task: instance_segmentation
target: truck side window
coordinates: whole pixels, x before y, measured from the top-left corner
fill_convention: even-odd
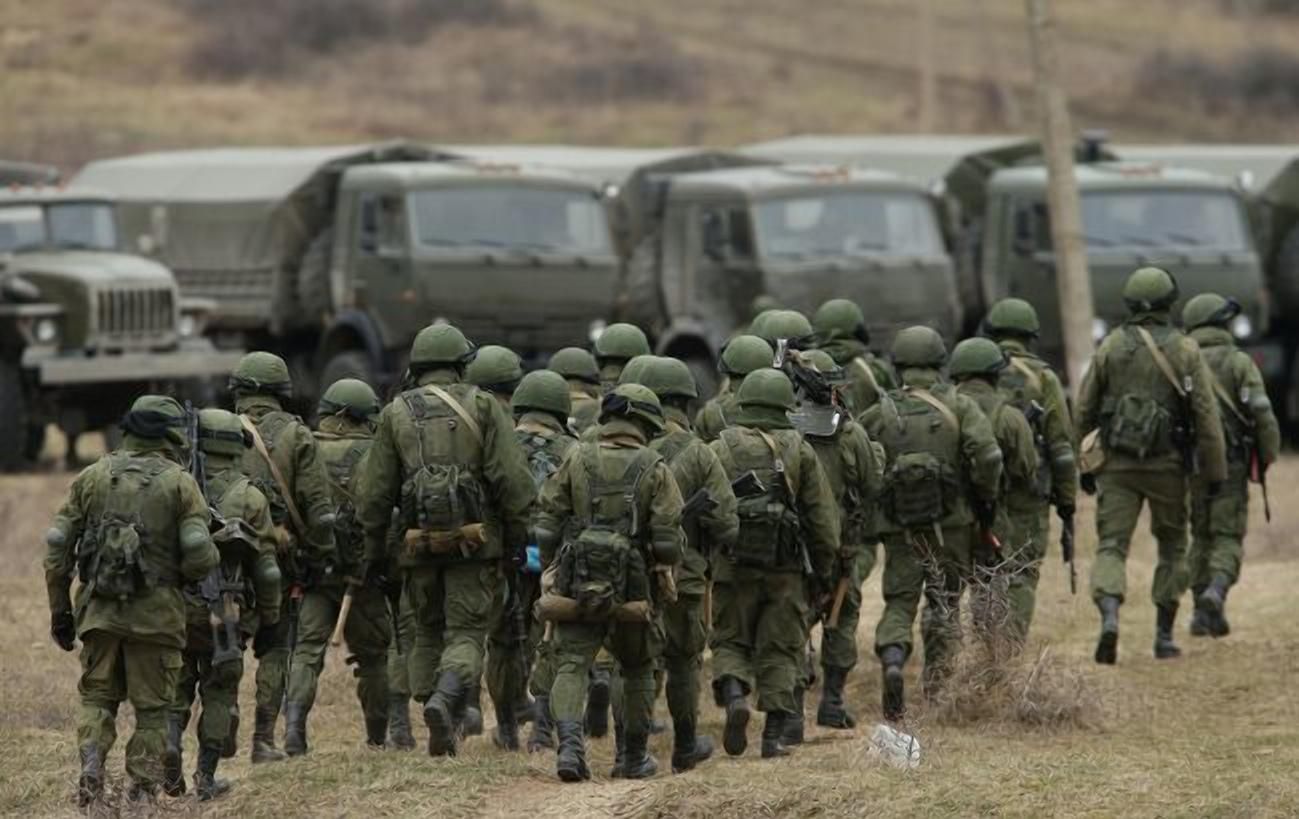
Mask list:
[[[1013,232],[1013,250],[1022,255],[1028,255],[1039,250],[1051,250],[1051,242],[1049,217],[1045,203],[1038,201],[1021,201],[1014,203],[1012,226]]]
[[[378,250],[378,224],[376,197],[372,194],[363,194],[360,199],[359,210],[358,246],[362,252],[373,254]]]
[[[700,212],[700,231],[703,254],[716,263],[732,263],[752,260],[754,256],[753,231],[747,214],[743,209],[716,206],[702,208]]]
[[[380,253],[401,253],[405,247],[405,243],[402,238],[403,213],[402,201],[399,197],[391,195],[382,195],[378,201],[377,228],[378,248]]]

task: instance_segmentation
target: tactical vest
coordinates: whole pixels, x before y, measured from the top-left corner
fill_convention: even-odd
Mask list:
[[[1105,391],[1100,408],[1100,426],[1106,451],[1145,461],[1177,452],[1189,443],[1189,423],[1181,400],[1141,338],[1136,325],[1129,325],[1116,332],[1107,346]],[[1155,326],[1152,331],[1156,344],[1170,361],[1168,340],[1178,337],[1175,331]],[[1185,390],[1191,386],[1187,373],[1174,372]]]
[[[165,473],[181,468],[176,464],[159,457],[135,457],[123,450],[107,456],[108,474],[107,481],[97,485],[93,498],[93,510],[78,549],[79,580],[92,596],[127,601],[160,587],[176,587],[179,583],[177,543],[164,541],[162,532],[152,531],[146,520],[145,512],[149,504],[156,502],[155,485]]]
[[[394,434],[406,477],[402,485],[400,506],[407,529],[417,529],[429,532],[452,532],[468,525],[483,522],[487,510],[482,472],[484,445],[481,429],[466,419],[447,402],[437,396],[428,385],[402,393],[395,404]],[[437,386],[452,396],[466,414],[476,411],[478,390],[471,385],[458,383]]]
[[[240,590],[234,594],[234,604],[242,617],[255,611],[256,595],[253,579],[245,570],[253,568],[258,555],[245,544],[226,541],[214,535],[213,541],[220,553],[220,568],[223,584],[238,585]],[[253,486],[249,478],[232,470],[208,477],[203,491],[211,506],[228,519],[245,513],[241,503],[236,510],[235,502]],[[187,620],[192,625],[208,624],[209,605],[199,594],[194,583],[182,590],[188,605]]]
[[[959,422],[952,408],[952,387],[946,386],[930,391],[908,388],[890,392],[883,402],[883,419],[879,439],[885,448],[888,459],[882,503],[884,514],[902,530],[934,528],[956,508],[962,493],[960,433]],[[946,408],[945,413],[935,402]]]
[[[1235,356],[1248,356],[1233,346],[1222,344],[1201,347],[1202,356],[1216,382],[1213,386],[1225,436],[1229,461],[1237,464],[1248,463],[1253,442],[1253,418],[1249,405],[1250,397],[1247,390],[1235,390],[1236,373],[1232,365]]]
[[[270,507],[273,525],[287,529],[292,528],[288,507],[278,484],[265,460],[256,449],[249,449],[242,456],[241,471],[266,498]],[[301,422],[298,418],[284,411],[269,411],[254,422],[271,458],[277,458],[277,453],[284,447],[292,445],[290,440],[294,430]],[[304,537],[307,533],[297,532],[297,537]],[[277,459],[277,463],[284,473],[282,462]],[[292,483],[292,476],[288,474],[285,479]]]
[[[833,436],[807,436],[806,439],[813,448],[824,471],[840,512],[841,543],[849,545],[860,543],[864,540],[866,513],[859,491],[867,465],[858,462],[856,452],[846,444],[848,439],[841,433],[845,427],[841,427],[840,432]]]
[[[1041,366],[1035,366],[1025,357],[1011,354],[1009,358],[1009,365],[1002,370],[998,378],[997,389],[1010,405],[1020,412],[1028,422],[1033,434],[1037,463],[1034,476],[1034,490],[1040,498],[1050,498],[1052,486],[1051,454],[1046,429],[1046,401]]]
[[[734,468],[733,479],[752,471],[764,487],[764,492],[737,498],[739,533],[729,557],[738,565],[773,571],[797,571],[802,569],[800,521],[796,504],[801,476],[790,473],[789,463],[797,463],[797,451],[790,444],[790,433],[767,432],[745,427],[730,427],[721,433],[720,439],[727,449]]]
[[[583,620],[609,619],[615,607],[629,601],[648,600],[650,596],[648,568],[643,546],[645,524],[639,499],[639,486],[646,473],[661,460],[650,448],[608,448],[597,445],[583,445],[572,465],[575,480],[581,483],[585,490],[573,492],[576,537],[564,546],[559,558],[558,589],[562,595],[576,600]]]
[[[656,438],[650,443],[650,448],[657,453],[676,475],[675,462],[694,443],[698,441],[694,434],[683,429]],[[683,521],[687,544],[698,549],[700,544],[699,522],[697,516],[693,520]],[[696,488],[678,485],[685,501]]]
[[[352,567],[359,566],[363,559],[364,542],[362,529],[357,516],[353,483],[357,467],[372,445],[373,439],[366,437],[346,437],[317,432],[318,452],[323,463],[330,486],[331,498],[337,511],[334,529],[340,562],[343,566]]]

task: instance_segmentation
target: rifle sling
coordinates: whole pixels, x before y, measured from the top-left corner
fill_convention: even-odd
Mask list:
[[[268,467],[274,481],[284,501],[286,509],[292,521],[300,536],[305,537],[308,531],[286,480],[270,454],[262,437],[256,425],[245,415],[240,415],[240,420],[245,430],[249,432],[258,453]]]
[[[1023,375],[1030,385],[1035,394],[1041,394],[1042,388],[1041,377],[1036,371],[1021,358],[1012,354],[1009,358],[1009,365],[1018,371]]]
[[[1215,373],[1210,368],[1210,385],[1215,395],[1223,406],[1228,410],[1247,428],[1252,426],[1252,421],[1242,412]]]
[[[477,438],[481,445],[484,441],[484,435],[478,423],[460,402],[448,392],[437,385],[429,383],[424,387],[441,400],[458,416],[463,420]]]
[[[1150,332],[1144,326],[1136,325],[1135,329],[1138,334],[1152,356],[1157,366],[1180,398],[1186,401],[1188,394],[1179,381],[1176,373],[1170,362],[1156,343]]]
[[[907,392],[931,406],[940,413],[952,428],[960,430],[960,421],[952,409],[926,389],[914,387],[907,388]]]

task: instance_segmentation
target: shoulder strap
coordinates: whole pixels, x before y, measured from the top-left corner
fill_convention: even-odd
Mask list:
[[[775,469],[784,484],[785,489],[791,501],[797,497],[787,471],[783,456],[776,441],[769,433],[764,430],[754,428],[754,432],[758,434],[772,453],[775,463]]]
[[[239,415],[243,428],[250,433],[256,450],[267,466],[282,497],[287,511],[295,527],[300,534],[305,536],[308,530],[291,491],[282,473],[271,456],[256,425],[246,415]]]
[[[1009,359],[1010,366],[1017,370],[1024,376],[1031,386],[1034,392],[1040,393],[1042,390],[1042,383],[1040,375],[1028,364],[1020,357],[1011,355]]]
[[[960,430],[960,422],[953,410],[944,402],[925,389],[919,388],[907,388],[908,393],[923,401],[938,411],[953,429]]]
[[[1151,354],[1157,366],[1180,398],[1185,399],[1188,394],[1181,384],[1171,364],[1156,343],[1153,337],[1145,327],[1136,324],[1134,328]]]
[[[484,441],[484,435],[478,423],[460,402],[455,399],[451,394],[437,385],[429,383],[424,387],[445,403],[464,421],[477,438],[481,445]]]
[[[882,394],[883,392],[871,367],[862,357],[858,356],[852,360],[852,365],[858,368],[864,375],[871,386],[877,394]]]
[[[1246,417],[1213,370],[1209,367],[1211,388],[1221,404],[1228,410],[1243,424],[1247,426],[1251,425],[1251,420]]]

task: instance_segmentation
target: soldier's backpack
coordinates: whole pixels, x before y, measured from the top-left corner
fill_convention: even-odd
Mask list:
[[[337,508],[334,528],[336,541],[341,552],[350,549],[359,551],[363,542],[362,528],[358,519],[352,485],[358,466],[370,448],[373,440],[366,438],[338,439],[316,432],[316,437],[320,440],[319,455],[324,462],[325,469],[330,485],[332,499]],[[360,554],[344,556],[359,559]]]
[[[1121,337],[1123,346],[1121,352],[1127,355],[1128,365],[1115,368],[1109,375],[1108,394],[1101,407],[1103,442],[1107,452],[1122,454],[1142,460],[1176,451],[1178,447],[1178,419],[1167,408],[1167,401],[1160,401],[1156,392],[1168,395],[1158,384],[1162,383],[1170,388],[1178,401],[1184,401],[1192,388],[1189,377],[1180,378],[1148,329],[1137,325],[1128,327]],[[1153,368],[1132,355],[1141,345],[1149,352]]]
[[[409,413],[413,424],[397,428],[397,443],[409,475],[401,490],[401,506],[408,528],[441,533],[454,532],[470,524],[483,522],[485,509],[485,493],[480,473],[484,443],[481,428],[459,400],[435,384],[402,393],[400,399]],[[476,390],[468,386],[465,403],[472,403]]]
[[[720,438],[725,444],[734,468],[733,476],[740,476],[752,471],[766,491],[737,497],[737,513],[739,520],[739,533],[731,552],[732,559],[738,565],[770,570],[790,570],[801,568],[800,546],[801,526],[795,502],[798,489],[788,471],[786,454],[779,441],[766,432],[749,428],[731,427],[722,431]]]
[[[883,402],[884,423],[880,436],[889,458],[882,501],[883,512],[898,526],[906,530],[929,528],[937,525],[955,508],[961,489],[958,470],[960,454],[960,426],[956,415],[943,399],[925,389],[905,388],[890,394]]]
[[[1007,399],[1028,421],[1033,433],[1037,462],[1034,479],[1034,489],[1040,498],[1050,498],[1052,486],[1051,458],[1046,428],[1046,405],[1042,374],[1020,357],[1012,355],[1009,359],[1009,365],[1000,372],[997,388]]]
[[[549,477],[556,473],[563,462],[563,455],[552,446],[554,439],[533,431],[521,427],[516,430],[517,439],[524,450],[535,487],[539,490]]]
[[[602,620],[611,617],[615,608],[626,602],[649,599],[647,563],[641,545],[642,523],[639,519],[637,496],[641,480],[661,458],[650,449],[607,449],[597,446],[585,446],[576,457],[582,462],[575,464],[586,483],[585,508],[575,508],[578,533],[560,554],[558,588],[561,594],[576,600],[581,620]]]
[[[109,475],[98,501],[98,513],[88,527],[79,549],[79,578],[93,596],[127,601],[159,586],[161,567],[152,564],[147,554],[150,543],[150,533],[143,523],[141,509],[150,499],[152,485],[164,471],[177,467],[161,458],[137,458],[123,452],[108,456]]]

